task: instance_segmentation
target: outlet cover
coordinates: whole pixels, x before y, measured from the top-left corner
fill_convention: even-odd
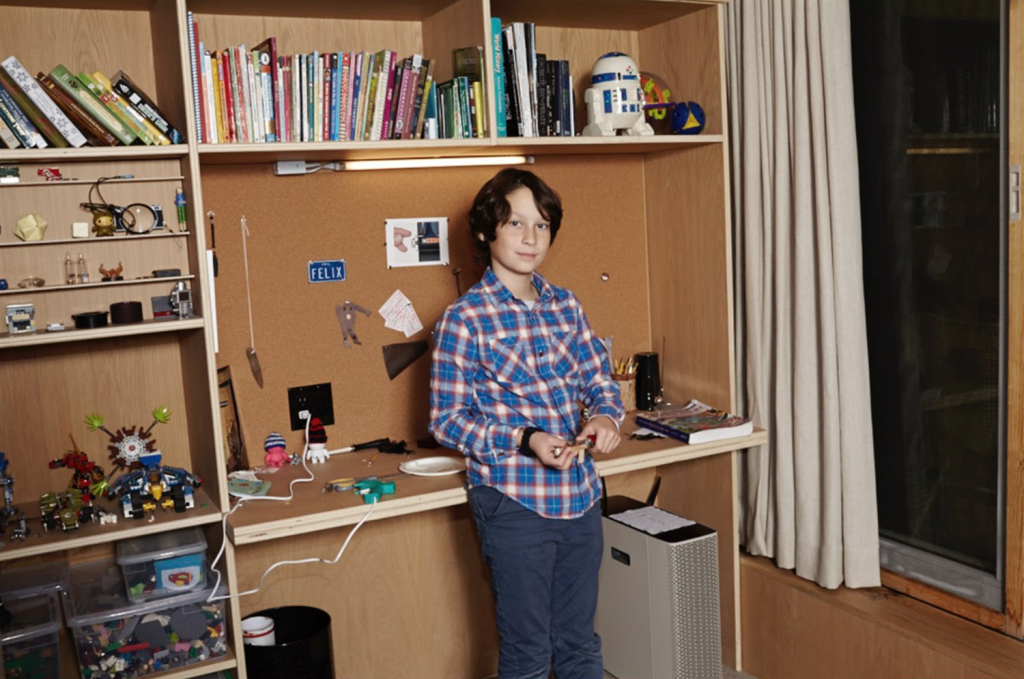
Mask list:
[[[292,431],[305,430],[305,421],[299,418],[299,413],[304,410],[309,411],[311,418],[315,417],[320,419],[323,425],[328,426],[334,424],[334,416],[331,383],[288,388],[288,394],[289,407]]]

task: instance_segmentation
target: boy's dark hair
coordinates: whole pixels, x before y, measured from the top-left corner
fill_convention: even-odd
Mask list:
[[[505,168],[487,182],[479,191],[468,214],[469,223],[475,250],[474,259],[484,265],[490,264],[490,255],[489,244],[496,239],[496,229],[509,219],[510,209],[507,197],[510,193],[522,187],[528,188],[531,192],[539,212],[548,222],[553,244],[561,223],[563,212],[559,195],[539,177],[530,171],[513,168]],[[478,237],[483,234],[483,241]]]

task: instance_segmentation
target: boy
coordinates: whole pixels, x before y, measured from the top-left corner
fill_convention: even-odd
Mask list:
[[[459,450],[466,456],[469,503],[479,531],[483,556],[490,569],[500,640],[498,678],[547,678],[553,663],[557,679],[601,679],[603,672],[600,639],[594,630],[598,577],[603,545],[599,503],[600,483],[592,459],[566,450],[570,443],[593,436],[595,451],[610,453],[620,442],[618,427],[624,415],[617,385],[609,377],[605,350],[592,331],[576,296],[536,274],[561,225],[562,209],[558,195],[532,172],[509,168],[501,171],[481,188],[468,215],[478,260],[491,263],[480,282],[447,309],[436,329],[431,378],[431,432],[439,442]],[[588,407],[591,419],[580,430],[577,400]]]

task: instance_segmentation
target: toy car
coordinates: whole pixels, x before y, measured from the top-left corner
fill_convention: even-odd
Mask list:
[[[201,478],[183,469],[161,465],[151,462],[147,468],[126,473],[111,484],[107,491],[108,498],[114,499],[119,497],[123,514],[127,518],[141,518],[146,514],[154,512],[158,506],[164,510],[171,509],[179,513],[195,506],[194,489],[201,486]]]

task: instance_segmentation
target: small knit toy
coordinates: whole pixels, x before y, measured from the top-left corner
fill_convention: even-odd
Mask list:
[[[266,452],[264,462],[267,467],[281,467],[289,463],[289,457],[286,451],[286,442],[282,435],[276,432],[272,432],[266,438],[264,447]]]
[[[321,463],[327,460],[326,449],[327,436],[320,418],[314,418],[310,421],[308,433],[308,443],[306,457],[307,460],[314,463]]]

